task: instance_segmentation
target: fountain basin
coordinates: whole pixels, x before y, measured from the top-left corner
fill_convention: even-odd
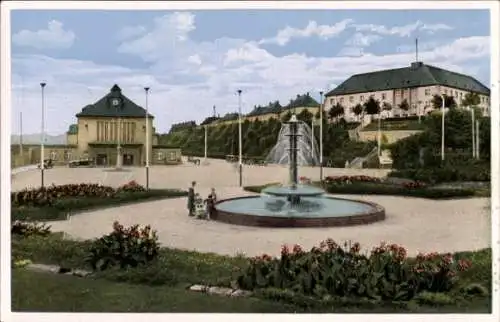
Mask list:
[[[312,202],[320,202],[323,207],[315,208],[308,212],[295,211],[292,209],[270,209],[266,206],[267,198],[259,196],[249,196],[228,199],[220,201],[215,205],[215,210],[211,217],[212,220],[238,225],[249,226],[272,227],[318,227],[347,226],[373,223],[385,219],[385,209],[379,205],[366,201],[355,200],[332,197],[310,198],[301,198],[301,200]]]
[[[298,185],[294,188],[289,186],[270,186],[265,188],[260,192],[263,194],[275,196],[292,196],[311,197],[322,196],[325,192],[323,189],[312,186]]]

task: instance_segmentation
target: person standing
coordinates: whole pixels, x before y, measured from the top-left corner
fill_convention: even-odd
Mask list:
[[[211,188],[211,192],[206,200],[207,206],[206,212],[207,216],[206,215],[207,219],[211,219],[210,218],[213,213],[216,201],[217,201],[217,196],[214,188]]]
[[[188,191],[188,195],[187,206],[189,212],[189,216],[194,216],[195,210],[195,190],[194,190],[196,183],[194,180],[191,184],[191,186]]]

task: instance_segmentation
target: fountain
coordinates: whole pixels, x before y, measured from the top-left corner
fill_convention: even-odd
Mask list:
[[[271,150],[266,158],[266,162],[269,164],[275,164],[286,165],[291,163],[290,161],[291,154],[287,153],[289,146],[289,138],[292,132],[292,127],[293,125],[297,140],[296,143],[297,152],[296,157],[296,162],[298,166],[312,166],[319,165],[319,150],[318,145],[313,135],[310,127],[304,122],[297,120],[295,115],[293,115],[293,122],[289,122],[283,123],[279,133],[277,142]]]
[[[342,226],[371,223],[385,219],[385,210],[380,206],[371,202],[330,197],[325,195],[325,191],[317,186],[298,184],[298,166],[300,162],[308,164],[311,160],[303,150],[304,146],[309,146],[306,141],[302,139],[305,132],[303,123],[302,125],[293,114],[290,121],[285,124],[280,131],[278,142],[269,157],[281,163],[286,159],[289,167],[289,181],[287,185],[269,186],[262,190],[260,196],[240,197],[223,200],[216,203],[214,213],[211,217],[212,220],[233,224],[251,226],[282,227],[311,227]],[[287,151],[287,157],[279,156],[278,151]],[[286,141],[281,138],[285,137]]]

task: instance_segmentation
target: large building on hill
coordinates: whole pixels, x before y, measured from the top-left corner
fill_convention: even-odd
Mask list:
[[[353,75],[334,89],[325,94],[325,109],[328,110],[337,104],[344,106],[344,118],[348,121],[353,121],[359,119],[352,110],[357,104],[363,104],[372,96],[381,103],[387,103],[393,108],[383,112],[385,117],[400,117],[422,115],[429,113],[433,110],[432,102],[433,96],[443,94],[453,97],[459,106],[467,93],[475,93],[479,95],[480,101],[479,107],[485,115],[490,115],[490,90],[477,80],[470,76],[446,70],[419,62],[414,62],[408,67],[378,71]],[[410,109],[405,110],[398,107],[405,99]]]
[[[162,164],[179,162],[181,157],[180,149],[158,145],[158,137],[153,126],[154,117],[148,113],[149,123],[149,147],[146,147],[146,110],[132,101],[123,94],[120,87],[115,84],[106,95],[94,103],[86,106],[76,115],[77,123],[69,126],[66,145],[45,145],[45,159],[51,159],[57,164],[63,164],[72,160],[93,158],[98,166],[115,166],[118,155],[122,157],[122,164],[126,166],[136,166],[145,164],[146,154],[146,149],[149,149],[150,160],[151,164]],[[31,164],[40,162],[40,145],[25,145],[21,154],[18,150],[13,159],[22,158],[18,163],[25,164]],[[122,153],[118,154],[118,145]]]

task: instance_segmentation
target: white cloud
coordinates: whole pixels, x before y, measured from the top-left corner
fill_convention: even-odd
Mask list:
[[[452,30],[454,29],[450,26],[445,24],[439,23],[437,24],[426,24],[422,25],[420,29],[423,30],[427,31],[428,33],[432,34],[436,31],[443,30]]]
[[[375,35],[371,34],[365,35],[359,32],[357,32],[351,38],[347,40],[345,44],[347,45],[359,47],[365,47],[369,46],[373,43],[378,41],[382,39],[382,37],[378,35]]]
[[[64,30],[63,23],[56,20],[53,20],[48,23],[47,29],[41,29],[36,31],[22,30],[12,36],[13,43],[18,46],[22,46],[33,47],[39,49],[66,49],[72,46],[76,37],[73,31],[69,30]]]
[[[236,89],[243,89],[243,112],[248,113],[253,105],[262,104],[278,99],[285,104],[298,93],[314,93],[340,83],[352,74],[384,69],[408,66],[415,54],[402,52],[379,56],[360,51],[345,50],[343,56],[313,57],[303,54],[275,55],[260,47],[257,42],[225,38],[199,43],[189,38],[189,32],[195,28],[194,17],[186,12],[157,19],[153,28],[148,30],[142,35],[122,43],[120,50],[139,57],[151,63],[149,69],[133,69],[121,66],[101,65],[86,61],[55,59],[42,56],[13,56],[13,103],[15,111],[23,110],[24,115],[39,115],[40,98],[39,91],[39,81],[47,80],[47,126],[50,132],[55,134],[64,132],[82,107],[105,95],[114,83],[119,84],[126,95],[139,104],[144,102],[143,86],[151,86],[150,110],[156,116],[155,125],[160,131],[166,131],[171,124],[188,120],[202,120],[211,113],[213,104],[217,106],[217,111],[221,114],[235,111],[237,107]],[[469,65],[488,59],[490,54],[488,37],[471,37],[452,40],[421,50],[420,58],[423,62],[465,73],[473,72]],[[38,128],[38,117],[25,120],[25,128]],[[15,133],[19,122],[14,119],[12,125]]]
[[[418,21],[414,23],[401,26],[397,26],[389,28],[383,25],[367,24],[358,24],[353,27],[358,31],[366,31],[374,33],[377,33],[381,35],[393,35],[403,37],[407,37],[409,36],[420,27],[422,26],[422,22]]]
[[[127,26],[121,29],[118,34],[118,39],[123,40],[124,40],[142,35],[146,32],[146,28],[143,26],[139,25],[137,26]]]
[[[196,65],[201,65],[202,63],[200,56],[197,54],[193,55],[192,55],[188,57],[188,62],[189,62]]]
[[[338,56],[349,56],[353,57],[362,56],[364,52],[364,49],[361,47],[343,47],[338,54]]]
[[[383,25],[369,24],[353,24],[352,26],[358,31],[362,31],[376,33],[382,35],[394,36],[405,37],[409,37],[413,33],[419,30],[425,31],[432,34],[433,33],[440,30],[452,30],[453,28],[447,25],[442,23],[434,24],[426,24],[419,20],[413,23],[400,26],[388,27]]]
[[[288,26],[281,30],[279,30],[276,36],[272,38],[267,38],[260,40],[259,44],[276,44],[282,46],[286,45],[291,39],[296,38],[305,38],[309,37],[316,36],[324,40],[331,38],[343,32],[353,21],[352,19],[346,19],[331,25],[318,25],[316,21],[310,21],[306,27],[302,29]]]

